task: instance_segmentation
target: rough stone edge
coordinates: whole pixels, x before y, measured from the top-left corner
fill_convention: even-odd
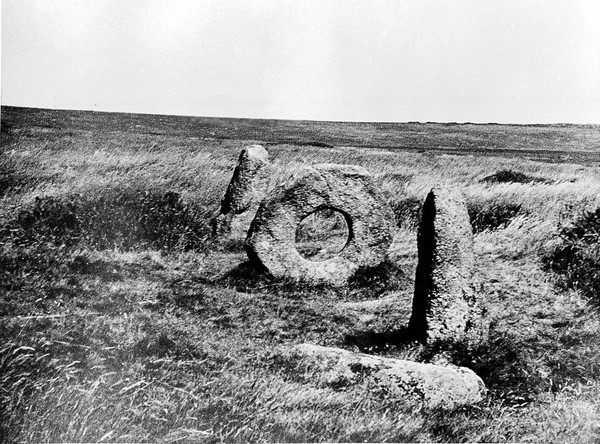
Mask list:
[[[222,240],[238,240],[243,241],[246,237],[248,231],[262,200],[268,192],[268,178],[270,171],[270,163],[268,151],[261,145],[256,144],[243,147],[239,154],[237,163],[235,167],[225,193],[222,198],[218,212],[211,220],[212,230],[213,235]],[[240,174],[240,165],[244,159],[244,155],[249,156],[249,151],[253,148],[259,148],[267,155],[264,156],[260,153],[259,159],[263,161],[263,165],[260,169],[259,174],[259,181],[264,181],[263,191],[254,190],[254,195],[249,205],[244,211],[238,212],[234,211],[228,202],[232,193],[232,189]]]
[[[478,283],[475,271],[474,243],[471,224],[468,218],[467,208],[463,193],[457,189],[449,187],[433,187],[424,201],[421,219],[419,224],[418,247],[418,264],[416,272],[415,287],[412,312],[409,323],[409,328],[414,336],[424,342],[438,343],[442,345],[450,343],[459,343],[471,348],[478,346],[487,341],[489,324],[485,319],[485,312],[484,303],[478,295]],[[434,288],[432,270],[428,271],[429,276],[424,277],[425,262],[432,262],[434,258],[430,257],[429,252],[422,251],[421,243],[422,229],[426,215],[425,208],[431,198],[433,206],[437,201],[437,193],[442,194],[442,199],[457,199],[457,205],[464,215],[467,240],[470,245],[472,256],[470,275],[470,279],[467,283],[469,288],[463,289],[463,297],[469,314],[461,332],[453,334],[448,333],[445,337],[437,330],[433,336],[429,334],[427,322],[427,312],[430,308],[429,302],[423,295],[423,288],[428,286]],[[435,207],[430,229],[432,232],[436,232],[435,221],[438,211]],[[439,267],[434,270],[438,272],[437,280],[450,281],[447,276],[440,276],[439,270],[444,268]],[[442,200],[444,211],[448,202]],[[437,237],[432,240],[437,242]]]
[[[282,353],[286,356],[300,358],[314,370],[320,381],[332,386],[342,381],[350,385],[359,383],[363,378],[368,378],[385,388],[388,392],[398,397],[422,404],[425,408],[432,409],[452,410],[462,406],[476,404],[484,399],[487,390],[481,378],[468,368],[455,366],[443,366],[356,353],[341,349],[304,343],[282,349]]]

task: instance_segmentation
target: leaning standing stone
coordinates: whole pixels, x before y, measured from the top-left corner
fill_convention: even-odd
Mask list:
[[[288,181],[271,192],[262,202],[248,232],[245,247],[251,262],[264,266],[274,277],[285,277],[311,284],[325,284],[341,286],[361,267],[372,267],[381,263],[392,240],[393,215],[389,206],[373,184],[370,173],[360,166],[323,164],[304,168]],[[303,219],[315,212],[324,209],[334,210],[342,214],[348,226],[349,236],[344,248],[334,257],[323,261],[312,261],[303,257],[296,248],[295,242],[296,230]]]
[[[243,148],[240,154],[238,162],[224,197],[221,202],[220,214],[213,220],[214,234],[227,235],[237,238],[244,238],[260,202],[264,196],[268,183],[268,167],[269,163],[268,152],[261,145],[254,145]]]
[[[424,203],[418,236],[418,257],[412,313],[408,327],[419,339],[431,342],[479,342],[485,334],[482,306],[474,287],[474,268],[473,235],[466,204],[460,192],[444,188],[433,188]]]

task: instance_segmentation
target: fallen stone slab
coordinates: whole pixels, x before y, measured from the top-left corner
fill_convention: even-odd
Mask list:
[[[376,384],[388,394],[411,402],[422,403],[425,408],[451,410],[461,406],[471,405],[483,400],[487,390],[481,378],[468,368],[453,366],[444,366],[382,357],[352,352],[346,350],[309,344],[302,344],[291,347],[287,352],[290,357],[298,359],[318,378],[318,382],[334,387],[345,387],[360,383],[368,379]]]
[[[268,153],[265,148],[259,145],[253,145],[242,148],[239,159],[225,194],[221,202],[219,213],[213,220],[213,230],[216,235],[245,239],[247,231],[259,205],[265,194],[268,186],[268,167],[270,163]]]
[[[428,342],[455,343],[459,342],[478,343],[484,340],[487,332],[480,295],[476,292],[474,273],[475,263],[473,247],[473,235],[466,204],[462,195],[458,190],[443,188],[434,188],[429,193],[424,203],[418,234],[418,256],[412,314],[409,323],[409,328],[416,337]]]
[[[350,277],[361,267],[372,267],[380,264],[385,258],[385,254],[392,240],[393,213],[374,185],[370,173],[362,167],[349,165],[322,164],[303,168],[285,183],[270,192],[261,203],[255,218],[252,222],[245,245],[250,262],[266,268],[273,276],[298,280],[311,284],[345,285]],[[348,226],[348,240],[341,251],[329,259],[318,261],[308,260],[298,252],[295,242],[297,229],[302,220],[317,211],[327,209],[336,211],[342,214]]]

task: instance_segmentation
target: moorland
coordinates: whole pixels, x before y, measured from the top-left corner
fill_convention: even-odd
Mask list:
[[[34,109],[2,106],[0,158],[0,441],[81,442],[201,441],[206,442],[600,442],[600,125],[532,125],[320,122],[209,118]],[[379,267],[356,275],[345,288],[311,287],[273,278],[247,265],[242,239],[223,240],[213,237],[210,220],[216,214],[242,146],[259,143],[268,149],[273,168],[270,186],[277,186],[303,165],[319,163],[356,164],[368,169],[394,212],[396,231],[389,259]],[[310,370],[278,353],[283,347],[304,342],[427,362],[436,352],[426,345],[404,341],[401,334],[410,314],[417,256],[416,239],[421,204],[432,186],[456,186],[464,193],[475,235],[476,277],[490,323],[490,340],[475,349],[447,349],[453,363],[471,368],[484,380],[490,392],[481,404],[450,411],[430,411],[393,396],[369,382],[337,387],[316,382]],[[323,242],[321,235],[305,242]]]

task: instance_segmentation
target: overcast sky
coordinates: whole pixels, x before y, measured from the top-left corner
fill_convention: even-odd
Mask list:
[[[600,123],[600,0],[505,1],[463,0],[384,0],[368,1],[326,0],[2,0],[2,105],[208,116],[375,121],[433,121],[531,123]]]

